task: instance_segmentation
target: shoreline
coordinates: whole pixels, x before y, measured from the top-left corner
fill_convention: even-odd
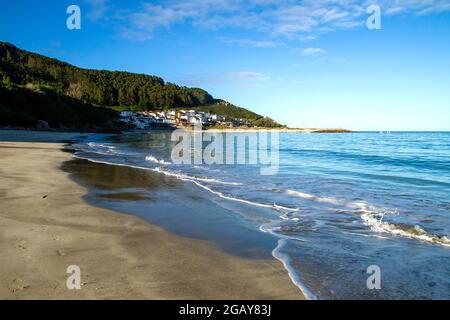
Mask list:
[[[245,133],[272,132],[285,133],[353,133],[355,132],[350,130],[344,129],[331,129],[323,128],[325,129],[317,128],[241,128],[237,127],[235,128],[211,128],[201,129],[205,132],[217,132],[224,133],[228,132]],[[173,129],[179,129],[189,131],[195,131],[195,128],[187,127],[178,127]]]
[[[191,131],[195,131],[195,129],[191,127],[184,127],[156,127],[149,129],[142,130],[138,129],[118,130],[83,130],[63,129],[37,130],[36,128],[14,127],[0,127],[0,131],[19,132],[38,132],[44,134],[54,134],[63,133],[71,135],[75,132],[79,132],[80,135],[91,134],[120,134],[134,132],[144,132],[167,131],[182,130]],[[235,128],[207,128],[201,129],[205,132],[231,132],[244,133],[248,132],[252,133],[263,132],[296,133],[355,133],[355,131],[344,129],[313,128],[241,128],[237,127]]]
[[[90,205],[82,199],[87,193],[86,189],[72,180],[61,168],[63,163],[72,159],[71,154],[63,151],[61,143],[0,142],[0,178],[4,187],[0,189],[0,232],[0,248],[5,258],[0,271],[0,297],[7,299],[303,299],[301,292],[291,281],[286,271],[278,260],[248,259],[229,255],[218,250],[209,242],[175,235],[138,217]],[[67,265],[77,264],[81,267],[83,285],[81,290],[68,290],[65,286]]]

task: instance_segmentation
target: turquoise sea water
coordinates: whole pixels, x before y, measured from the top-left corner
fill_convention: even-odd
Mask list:
[[[203,213],[191,219],[202,219],[204,226],[214,223],[214,227],[226,230],[220,237],[239,237],[239,247],[252,246],[254,236],[246,238],[243,234],[247,229],[273,239],[273,255],[284,263],[292,279],[310,298],[329,299],[450,299],[450,133],[420,133],[408,132],[384,134],[377,133],[319,134],[280,133],[280,162],[278,174],[270,176],[262,176],[258,165],[177,165],[172,163],[171,154],[174,143],[170,141],[170,132],[149,133],[133,133],[108,137],[92,136],[74,145],[76,157],[93,161],[138,168],[176,179],[193,193],[191,199],[195,196]],[[368,290],[366,283],[368,266],[379,265],[381,272],[381,290]],[[208,208],[214,208],[200,199],[208,199],[221,208],[220,213],[208,215]],[[189,228],[190,223],[176,225],[178,229]],[[240,253],[244,255],[251,251],[241,247]],[[169,215],[162,207],[158,215]],[[145,201],[139,211],[145,211]],[[205,236],[208,240],[215,241],[214,237]]]

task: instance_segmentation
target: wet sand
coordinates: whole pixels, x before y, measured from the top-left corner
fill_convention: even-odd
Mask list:
[[[61,150],[62,144],[50,143],[0,142],[0,253],[0,298],[5,299],[303,299],[302,293],[291,282],[281,263],[274,259],[248,259],[227,254],[214,247],[210,242],[178,236],[149,223],[137,217],[90,205],[82,199],[88,191],[69,178],[68,174],[60,169],[63,163],[72,159],[70,154]],[[81,269],[82,290],[68,290],[66,286],[66,270],[69,265],[78,265]]]

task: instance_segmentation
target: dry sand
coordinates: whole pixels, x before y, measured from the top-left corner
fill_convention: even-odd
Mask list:
[[[62,163],[72,158],[70,154],[61,151],[62,143],[40,143],[0,142],[0,299],[303,299],[299,289],[292,284],[281,263],[275,260],[256,260],[240,258],[221,253],[208,242],[179,237],[133,216],[118,213],[89,205],[80,198],[88,191],[74,182],[60,168]],[[78,265],[81,269],[82,290],[68,290],[66,286],[66,270],[69,265]]]

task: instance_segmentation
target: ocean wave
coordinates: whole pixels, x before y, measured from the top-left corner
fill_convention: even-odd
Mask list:
[[[335,198],[318,197],[318,196],[313,195],[297,191],[291,190],[286,190],[285,192],[287,195],[311,201],[322,203],[326,203],[336,205],[345,205],[345,202],[342,201]]]
[[[285,254],[281,251],[289,240],[292,240],[304,242],[308,242],[308,240],[305,240],[298,237],[288,236],[280,234],[275,232],[277,230],[270,224],[265,224],[260,227],[259,230],[265,233],[270,233],[278,238],[278,243],[276,247],[272,252],[272,256],[283,264],[284,269],[286,270],[292,282],[303,294],[307,300],[317,300],[317,298],[302,282],[298,273],[292,265],[292,261],[289,255]]]
[[[144,167],[128,164],[116,163],[103,160],[97,160],[87,157],[81,155],[77,153],[76,153],[72,156],[75,158],[89,161],[95,163],[110,165],[117,166],[126,167],[136,169],[149,170],[153,170],[150,168]]]
[[[114,146],[110,146],[110,145],[92,142],[90,142],[86,144],[74,144],[70,147],[74,149],[75,149],[76,152],[83,152],[90,153],[103,156],[108,156],[108,157],[112,156],[123,155],[132,155],[133,153],[126,152],[119,150]]]
[[[137,169],[148,170],[160,173],[180,179],[180,180],[192,182],[201,188],[210,192],[224,199],[244,203],[255,206],[262,207],[270,208],[280,212],[280,211],[289,212],[295,212],[300,210],[297,208],[290,208],[275,204],[266,204],[255,202],[226,195],[218,191],[216,191],[200,183],[201,182],[216,183],[228,185],[242,185],[239,183],[231,182],[227,182],[215,179],[203,178],[190,176],[183,174],[173,172],[159,168],[150,168],[126,164],[114,163],[105,161],[95,160],[75,154],[74,155],[75,158],[87,160],[95,163],[99,163],[133,168]]]
[[[254,206],[269,208],[273,209],[277,211],[288,212],[295,212],[300,210],[297,208],[292,208],[283,206],[276,204],[267,204],[261,203],[226,195],[224,193],[214,190],[211,188],[200,183],[201,182],[216,183],[228,185],[242,185],[241,183],[227,182],[215,179],[195,177],[179,173],[172,172],[161,168],[156,168],[151,170],[162,173],[166,175],[172,176],[184,181],[189,181],[195,184],[201,188],[224,199],[247,204]]]
[[[221,184],[226,185],[230,185],[239,186],[243,184],[241,183],[224,181],[212,178],[208,178],[193,176],[188,175],[172,171],[166,170],[163,169],[158,167],[151,170],[162,173],[166,175],[178,178],[182,180],[189,181],[199,181],[209,183]]]
[[[99,147],[111,149],[115,149],[117,147],[109,145],[100,143],[90,142],[86,144],[91,147]]]
[[[108,156],[114,155],[118,152],[116,152],[115,147],[96,143],[90,142],[91,143],[83,144],[75,144],[71,145],[71,149],[72,148],[78,152],[87,152],[101,155]]]
[[[284,214],[279,217],[283,220],[289,221],[293,221],[296,222],[300,220],[298,217],[293,217],[291,216],[292,212],[288,212]]]
[[[166,165],[170,165],[171,163],[172,162],[163,161],[165,160],[160,160],[155,157],[151,155],[149,155],[144,159],[147,161],[159,164]]]
[[[286,190],[284,193],[292,197],[296,197],[315,202],[329,204],[337,206],[345,207],[351,209],[362,209],[375,211],[383,209],[367,203],[363,201],[349,201],[341,199],[337,199],[333,197],[321,197],[314,195],[301,192],[292,190]]]
[[[213,169],[211,168],[207,165],[194,165],[193,168],[206,171],[210,172],[221,173],[222,171],[218,169]]]
[[[399,211],[391,211],[371,205],[363,201],[349,201],[326,197],[320,197],[313,195],[292,190],[287,190],[286,194],[311,201],[330,204],[344,207],[349,209],[353,209],[357,213],[361,214],[361,218],[366,226],[368,226],[372,231],[382,233],[388,233],[392,235],[405,237],[422,241],[429,243],[437,244],[450,247],[450,240],[448,236],[442,236],[442,237],[428,233],[418,225],[413,226],[405,224],[399,224],[383,221],[383,217],[387,215],[399,215]]]
[[[275,222],[271,223],[267,223],[260,226],[259,229],[262,232],[271,234],[276,237],[280,239],[291,240],[302,242],[311,242],[296,235],[291,234],[287,235],[279,232],[283,232],[283,231],[282,227],[277,223],[279,222]]]
[[[194,183],[198,186],[224,199],[230,200],[232,201],[239,202],[254,206],[268,208],[273,209],[280,212],[280,211],[291,212],[299,211],[299,209],[297,208],[291,208],[278,205],[274,203],[275,204],[267,204],[256,202],[251,201],[239,198],[226,195],[218,191],[216,191],[196,181],[191,180]]]
[[[111,151],[111,152],[116,149],[116,148],[117,147],[104,144],[98,143],[90,142],[86,144],[93,149],[106,149],[107,151]]]
[[[317,298],[302,282],[299,275],[295,269],[292,265],[291,259],[288,255],[281,252],[281,249],[286,245],[286,240],[279,238],[277,247],[272,251],[272,255],[278,260],[282,263],[289,276],[291,280],[300,290],[304,296],[308,300],[317,300]]]
[[[361,215],[361,217],[364,222],[372,231],[382,233],[388,233],[394,235],[422,241],[426,242],[445,246],[450,247],[450,239],[446,236],[441,237],[427,232],[420,225],[410,226],[412,225],[394,223],[383,221],[384,214],[370,212],[366,212]]]

